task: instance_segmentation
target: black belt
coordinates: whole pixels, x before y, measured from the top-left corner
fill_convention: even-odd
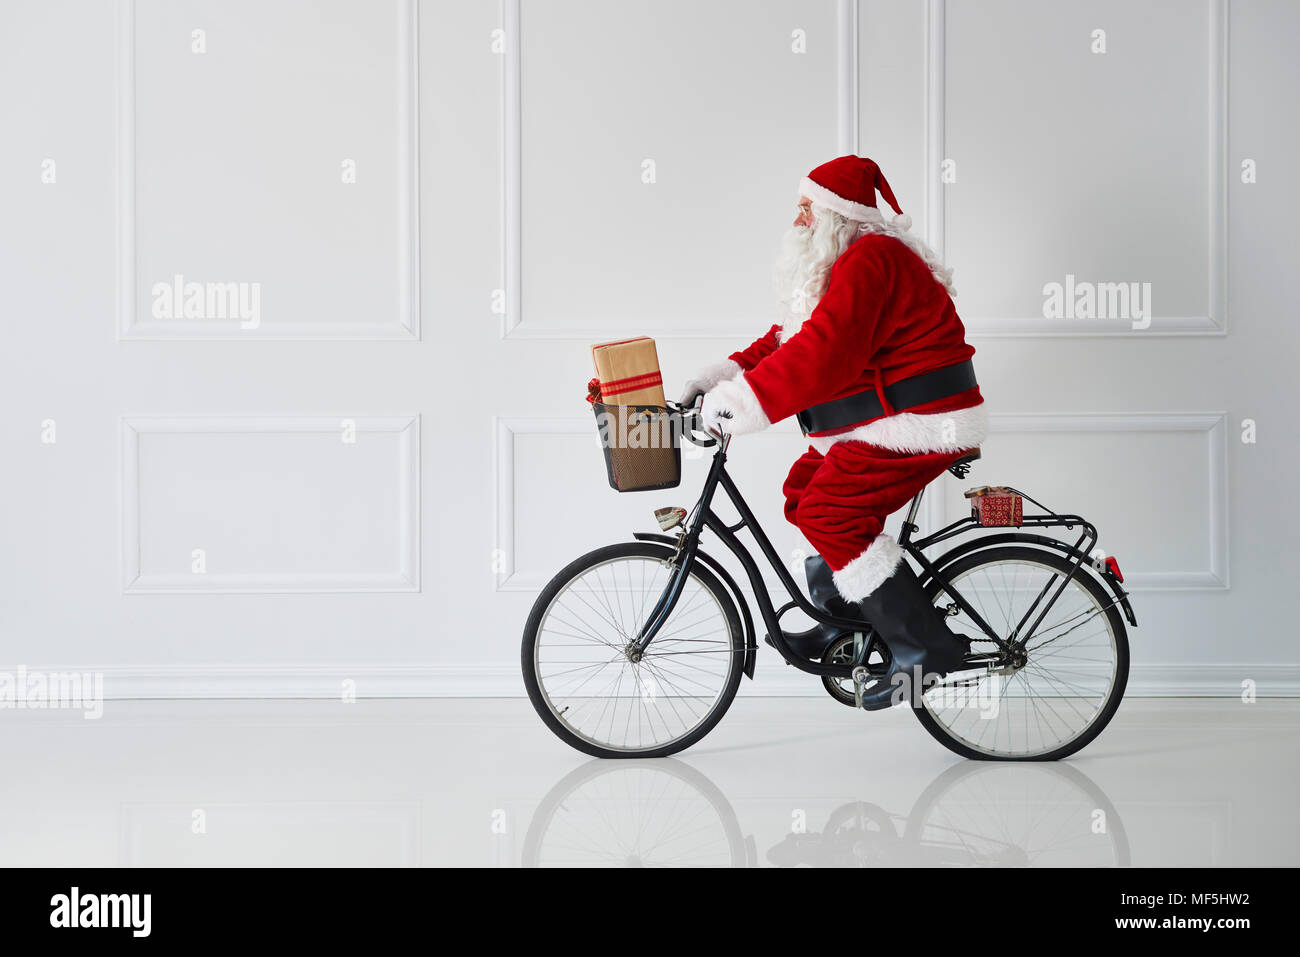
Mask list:
[[[883,393],[894,411],[900,411],[964,392],[977,386],[972,361],[967,361],[900,380],[884,388]],[[798,413],[796,417],[804,434],[823,432],[844,427],[885,415],[885,409],[876,390],[872,389],[809,407]]]

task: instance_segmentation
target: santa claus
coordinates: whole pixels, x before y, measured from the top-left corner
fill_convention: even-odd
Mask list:
[[[924,675],[922,686],[960,668],[969,640],[953,634],[928,600],[896,541],[882,532],[884,520],[962,456],[976,449],[987,435],[987,415],[970,360],[974,353],[954,306],[951,273],[913,233],[877,163],[864,157],[842,156],[816,168],[801,181],[798,215],[784,239],[776,271],[785,317],[757,341],[689,381],[681,400],[689,406],[703,393],[700,414],[705,427],[735,435],[756,432],[795,414],[811,446],[794,464],[784,485],[785,514],[820,554],[807,562],[811,598],[829,612],[867,619],[890,650],[890,670],[867,690],[863,706],[874,711],[902,699],[918,707],[920,694],[913,676]],[[823,629],[785,637],[810,656],[819,656],[834,636]],[[887,218],[877,207],[877,190],[897,215]]]

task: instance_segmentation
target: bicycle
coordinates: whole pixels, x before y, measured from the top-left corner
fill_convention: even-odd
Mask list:
[[[520,660],[529,698],[545,724],[572,748],[601,758],[663,757],[689,748],[716,726],[732,703],[743,675],[753,680],[758,646],[753,616],[736,580],[722,563],[699,547],[706,529],[733,553],[748,580],[769,642],[789,665],[822,679],[826,691],[843,705],[858,706],[864,686],[888,669],[889,651],[865,620],[832,616],[805,598],[726,470],[730,435],[700,430],[697,411],[668,403],[674,436],[716,451],[695,507],[656,509],[661,533],[635,532],[632,541],[604,546],[573,560],[542,589],[525,624]],[[1074,753],[1096,738],[1115,714],[1127,683],[1129,652],[1126,624],[1137,625],[1116,559],[1091,557],[1099,532],[1080,515],[1055,513],[1021,491],[1042,512],[1023,515],[1017,527],[971,538],[932,560],[924,550],[984,527],[971,515],[916,539],[923,488],[911,501],[897,541],[905,556],[916,562],[926,595],[950,618],[953,631],[973,638],[965,668],[925,691],[913,712],[933,738],[963,757],[980,760],[1056,760]],[[820,659],[804,658],[789,645],[779,620],[795,607],[837,636]],[[747,529],[791,600],[776,608],[754,556],[736,535]],[[710,507],[720,488],[741,518],[729,526]],[[1080,530],[1074,543],[1022,529],[1052,527]],[[976,450],[955,461],[948,471],[963,479],[980,453]]]

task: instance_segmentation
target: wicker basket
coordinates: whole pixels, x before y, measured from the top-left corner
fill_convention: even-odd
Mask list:
[[[643,491],[678,487],[681,477],[680,418],[664,406],[611,405],[593,402],[610,487],[620,492]]]

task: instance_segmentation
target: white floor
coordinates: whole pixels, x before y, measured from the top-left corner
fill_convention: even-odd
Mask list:
[[[673,760],[598,762],[568,749],[541,724],[525,699],[323,702],[319,701],[108,702],[98,722],[67,712],[0,712],[0,863],[7,865],[518,865],[522,863],[945,865],[1299,865],[1300,849],[1295,796],[1300,779],[1300,701],[1129,699],[1100,738],[1074,759],[1054,764],[987,764],[963,761],[934,742],[906,710],[858,714],[828,699],[741,697],[708,739]]]

